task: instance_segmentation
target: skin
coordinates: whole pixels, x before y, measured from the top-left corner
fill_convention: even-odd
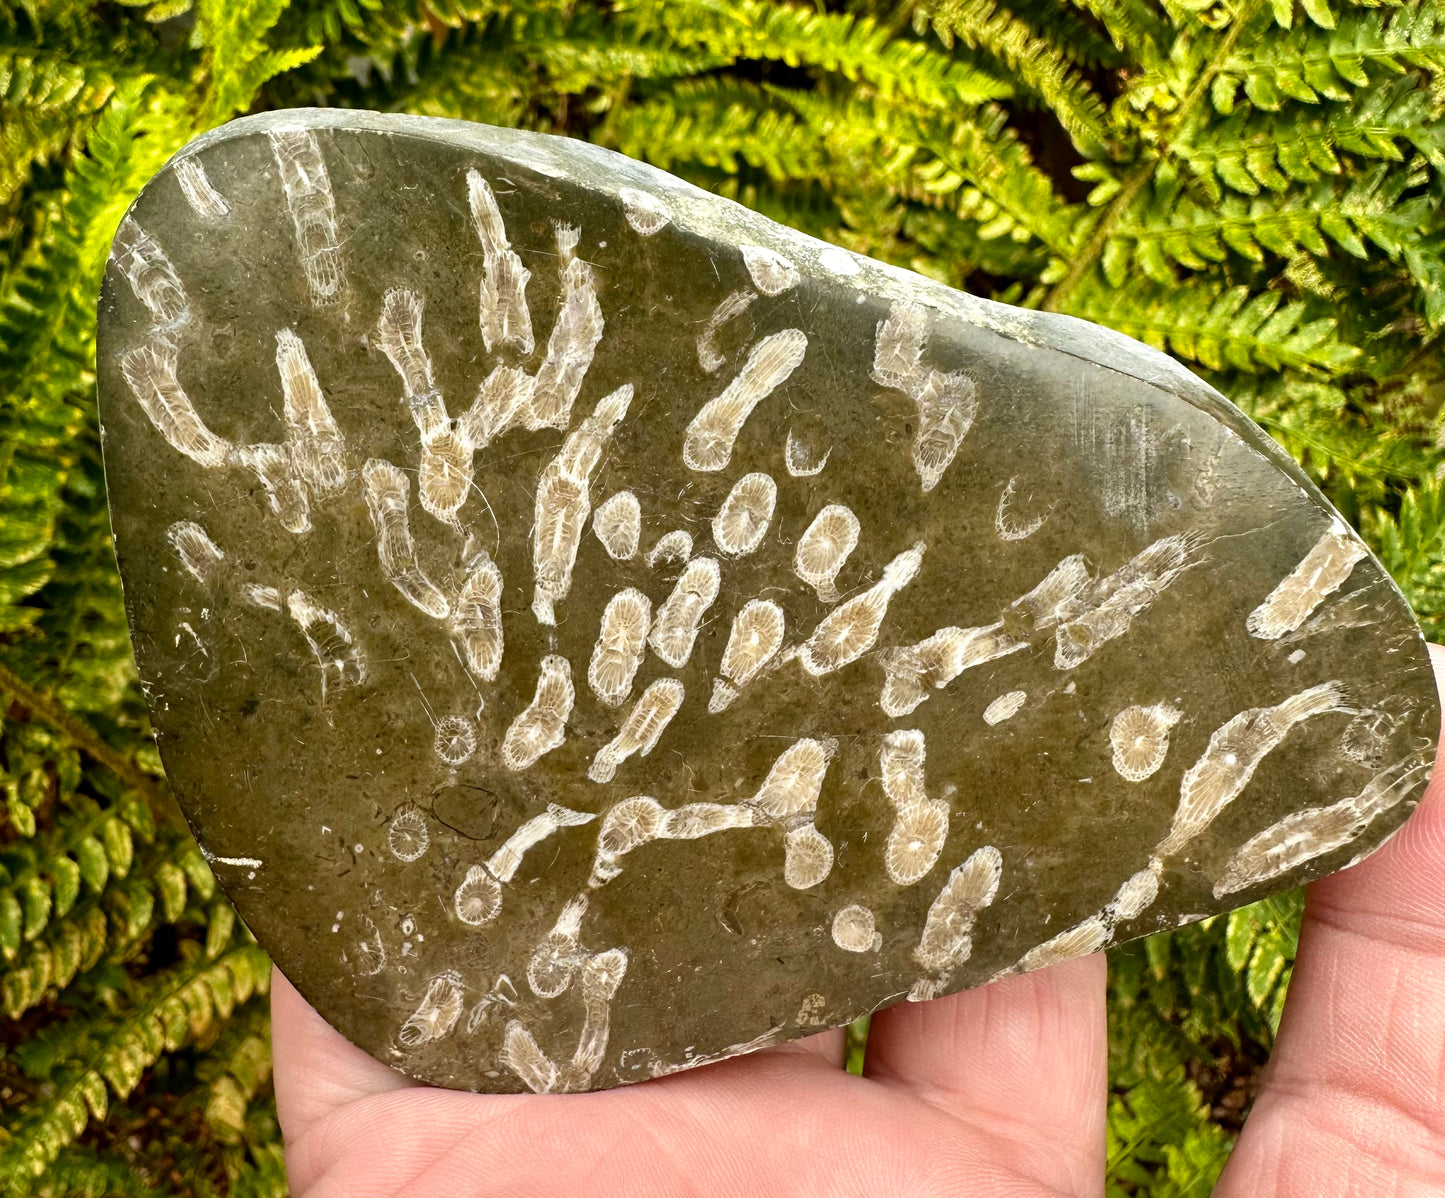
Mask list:
[[[993,1198],[1099,1198],[1103,1195],[1106,1079],[1104,957],[1097,955],[923,1004],[904,1004],[874,1016],[863,1078],[844,1073],[841,1029],[633,1087],[592,1094],[487,1096],[424,1088],[372,1059],[328,1026],[278,972],[273,989],[275,1084],[294,1198],[431,1198],[769,1195],[775,1198],[989,1195]],[[1439,1198],[1445,1191],[1445,780],[1438,768],[1423,800],[1403,829],[1365,863],[1310,886],[1297,963],[1279,1036],[1258,1099],[1215,1192],[1216,1198],[1355,1198]],[[1445,648],[1430,646],[1438,684],[1445,678]]]

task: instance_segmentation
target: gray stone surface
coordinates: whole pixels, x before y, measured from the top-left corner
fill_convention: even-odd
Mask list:
[[[196,141],[149,185],[120,227],[101,302],[99,364],[107,480],[135,647],[169,777],[225,889],[278,964],[332,1023],[379,1058],[431,1083],[484,1090],[597,1088],[641,1080],[1180,924],[1348,864],[1399,826],[1425,786],[1439,718],[1424,647],[1407,607],[1378,564],[1283,453],[1223,398],[1162,354],[1083,322],[995,305],[812,240],[639,164],[573,141],[419,118],[307,110],[244,119]]]

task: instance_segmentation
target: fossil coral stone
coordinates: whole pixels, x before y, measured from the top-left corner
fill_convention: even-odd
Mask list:
[[[825,245],[644,165],[577,141],[440,120],[313,109],[245,118],[194,141],[148,185],[119,227],[100,302],[99,373],[107,482],[136,655],[168,777],[221,883],[261,942],[326,1019],[378,1058],[430,1083],[488,1091],[596,1089],[641,1081],[1189,921],[1344,866],[1374,848],[1406,817],[1425,785],[1439,724],[1424,642],[1382,567],[1281,450],[1209,386],[1155,350],[1083,321],[995,304]]]

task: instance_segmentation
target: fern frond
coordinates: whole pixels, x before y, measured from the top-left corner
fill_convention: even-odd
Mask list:
[[[206,1126],[220,1143],[239,1144],[244,1142],[248,1106],[271,1078],[271,1057],[269,1033],[269,1007],[263,1002],[253,998],[238,1008],[196,1068],[197,1090],[188,1100],[188,1104],[201,1103]]]
[[[23,943],[33,941],[48,925],[52,916],[64,918],[85,890],[92,895],[102,894],[111,875],[124,878],[134,853],[133,836],[138,834],[147,839],[154,835],[154,822],[144,801],[131,794],[118,810],[105,807],[83,794],[71,794],[52,826],[39,837],[19,841],[0,852],[0,955],[7,964],[14,961]]]
[[[1171,150],[1194,172],[1215,200],[1227,189],[1255,196],[1262,190],[1283,191],[1295,184],[1342,172],[1341,152],[1365,160],[1403,161],[1402,145],[1413,147],[1438,170],[1445,169],[1445,128],[1434,109],[1431,96],[1412,75],[1364,92],[1357,102],[1321,109],[1292,108],[1280,114],[1258,113],[1243,107],[1224,120],[1200,123],[1176,140]]]
[[[278,50],[270,48],[268,37],[289,0],[196,0],[196,36],[206,52],[206,67],[209,78],[209,96],[199,124],[203,129],[248,109],[262,83],[315,59],[323,47],[319,45]]]
[[[7,1143],[0,1150],[0,1179],[9,1189],[42,1175],[64,1147],[76,1139],[92,1119],[104,1119],[111,1096],[124,1101],[137,1084],[143,1072],[166,1052],[173,1052],[210,1032],[218,1017],[218,999],[231,1006],[268,987],[271,962],[254,943],[239,943],[212,961],[193,942],[182,941],[180,964],[149,978],[126,1010],[90,1024],[84,1042],[74,1046],[73,1064],[48,1099],[33,1105],[12,1129]]]
[[[1001,73],[942,54],[924,42],[899,38],[869,18],[821,11],[811,6],[746,0],[635,0],[621,10],[643,29],[660,31],[676,46],[700,47],[730,62],[742,59],[773,61],[835,73],[850,81],[865,83],[881,97],[911,99],[931,108],[952,111],[959,105],[972,106],[1013,95],[1015,88]]]
[[[33,1190],[26,1191],[35,1198],[154,1198],[155,1188],[151,1180],[140,1176],[126,1157],[116,1152],[103,1152],[82,1144],[73,1143],[63,1148]]]
[[[1352,99],[1356,89],[1366,89],[1413,68],[1437,73],[1445,68],[1445,11],[1426,0],[1407,6],[1348,12],[1333,30],[1323,32],[1315,23],[1301,23],[1282,36],[1275,35],[1257,45],[1243,46],[1227,60],[1210,90],[1213,103],[1220,112],[1232,111],[1240,87],[1257,109],[1278,110],[1289,100],[1311,104]]]
[[[775,181],[812,179],[825,171],[827,158],[819,134],[792,111],[776,103],[785,93],[780,88],[766,92],[755,84],[718,80],[677,83],[666,98],[631,104],[617,113],[609,124],[607,136],[617,150],[668,170],[690,163],[716,168],[730,174],[742,163],[762,171]]]
[[[1274,371],[1286,367],[1326,376],[1342,373],[1363,351],[1340,340],[1335,318],[1312,317],[1306,303],[1285,300],[1277,291],[1253,293],[1244,285],[1221,288],[1196,279],[1172,287],[1136,279],[1116,290],[1098,273],[1072,292],[1065,311],[1105,325],[1212,370],[1233,368],[1248,372]]]
[[[89,122],[103,105],[110,89],[104,74],[49,56],[0,52],[0,205],[8,204],[36,164],[50,161],[83,138]]]
[[[79,845],[74,856],[87,878],[85,892],[63,919],[53,919],[0,973],[0,1005],[8,1017],[15,1018],[39,1004],[50,988],[63,988],[104,960],[120,960],[131,954],[153,929],[158,917],[174,924],[187,912],[191,898],[205,904],[214,894],[214,881],[194,844],[169,828],[152,844],[146,845],[128,862],[120,853],[132,843],[107,843],[98,837]],[[217,906],[197,913],[217,935],[229,931],[229,906]],[[123,835],[112,826],[111,837]]]
[[[1035,165],[1027,148],[1008,125],[1008,114],[1001,108],[986,105],[972,118],[959,117],[945,126],[871,102],[853,101],[845,109],[848,119],[838,119],[837,108],[815,96],[792,93],[786,98],[812,125],[826,133],[829,153],[850,172],[877,173],[900,195],[918,202],[951,207],[959,216],[977,223],[981,238],[1009,237],[1022,243],[1034,238],[1059,257],[1067,257],[1078,234],[1077,207],[1061,199],[1049,177]]]
[[[1244,978],[1246,994],[1257,1009],[1264,1014],[1272,1030],[1277,1032],[1299,939],[1299,925],[1304,906],[1303,890],[1296,889],[1230,912],[1226,918],[1226,959],[1233,970]]]
[[[1097,94],[1058,46],[1037,35],[1023,20],[993,0],[926,0],[914,9],[916,25],[930,25],[945,44],[951,46],[955,39],[972,49],[982,50],[1009,67],[1029,90],[1036,94],[1059,121],[1079,151],[1087,157],[1102,156],[1109,139],[1105,109]]]
[[[1290,258],[1304,251],[1319,255],[1330,254],[1332,244],[1355,258],[1367,258],[1372,251],[1402,262],[1430,223],[1435,207],[1427,195],[1407,195],[1409,178],[1381,167],[1347,184],[1328,181],[1281,196],[1247,198],[1229,194],[1215,207],[1201,206],[1176,186],[1156,186],[1115,228],[1100,261],[1113,286],[1120,286],[1135,268],[1159,283],[1174,282],[1172,263],[1197,272],[1227,259],[1230,250],[1255,263],[1264,263],[1268,254]]]
[[[186,135],[171,111],[149,104],[145,81],[116,91],[88,139],[87,150],[67,173],[65,199],[46,204],[40,230],[0,288],[0,513],[0,526],[14,529],[17,543],[8,562],[0,557],[0,630],[13,630],[32,622],[35,616],[16,607],[47,580],[51,568],[40,546],[51,543],[62,490],[76,461],[76,443],[92,406],[94,339],[92,302],[116,224],[132,196]]]
[[[1071,0],[1074,4],[1095,18],[1106,31],[1112,42],[1128,62],[1136,63],[1147,70],[1157,69],[1173,39],[1173,32],[1168,21],[1145,0]]]
[[[1445,632],[1445,482],[1437,474],[1427,476],[1404,492],[1397,514],[1371,507],[1364,515],[1361,530],[1370,542],[1433,638],[1438,640]]]

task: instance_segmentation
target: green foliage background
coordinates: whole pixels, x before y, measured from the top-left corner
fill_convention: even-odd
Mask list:
[[[642,157],[803,230],[988,296],[1089,318],[1164,348],[1230,395],[1286,445],[1383,557],[1432,635],[1445,629],[1441,409],[1445,388],[1445,0],[948,0],[763,3],[758,0],[0,0],[0,899],[0,1193],[57,1195],[282,1195],[285,1187],[269,1074],[265,956],[234,917],[167,797],[133,670],[108,533],[94,404],[94,300],[113,230],[137,189],[192,135],[247,110],[311,103],[401,110],[562,132]],[[1228,1152],[1274,1034],[1293,956],[1301,901],[1295,894],[1112,952],[1110,1194],[1205,1195]]]

